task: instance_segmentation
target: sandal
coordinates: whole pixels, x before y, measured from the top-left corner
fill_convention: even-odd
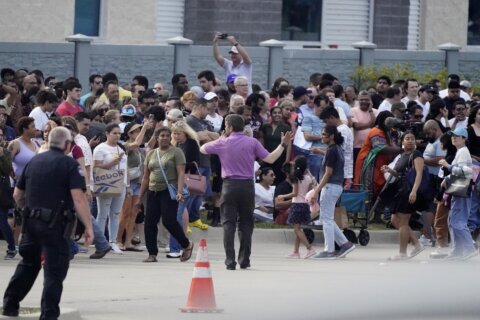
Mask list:
[[[193,250],[194,244],[191,240],[187,248],[184,248],[180,257],[180,261],[182,262],[186,262],[187,261],[191,258]]]
[[[157,260],[156,256],[152,255],[150,255],[145,259],[142,261],[145,263],[157,262]]]

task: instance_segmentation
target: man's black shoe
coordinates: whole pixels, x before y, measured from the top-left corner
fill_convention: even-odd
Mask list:
[[[97,251],[91,255],[90,256],[89,258],[92,259],[100,259],[104,257],[108,252],[112,250],[113,249],[109,246],[106,250],[98,251]]]
[[[234,264],[232,265],[227,265],[226,268],[228,270],[236,270],[236,265]]]
[[[19,311],[17,310],[12,310],[4,309],[2,310],[2,314],[3,316],[14,317],[18,317],[19,313]]]
[[[246,269],[251,267],[250,263],[247,264],[241,265],[240,266],[241,269]]]

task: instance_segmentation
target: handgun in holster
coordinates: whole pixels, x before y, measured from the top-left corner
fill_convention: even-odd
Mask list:
[[[63,210],[63,215],[65,222],[65,226],[64,233],[63,235],[65,239],[69,239],[72,233],[73,229],[73,228],[75,225],[76,218],[75,213],[73,210],[65,210],[64,212]]]

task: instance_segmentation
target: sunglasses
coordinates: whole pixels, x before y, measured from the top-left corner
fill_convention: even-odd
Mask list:
[[[144,104],[147,106],[151,106],[155,105],[155,102],[145,102]]]

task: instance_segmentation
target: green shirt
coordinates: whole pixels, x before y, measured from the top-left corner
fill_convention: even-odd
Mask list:
[[[167,189],[167,184],[165,181],[158,162],[157,151],[158,150],[161,162],[169,183],[177,185],[177,173],[176,166],[181,165],[186,163],[185,156],[182,150],[176,147],[172,147],[166,151],[162,151],[158,148],[150,151],[147,155],[144,164],[150,170],[149,183],[149,190],[157,192],[162,191]]]

